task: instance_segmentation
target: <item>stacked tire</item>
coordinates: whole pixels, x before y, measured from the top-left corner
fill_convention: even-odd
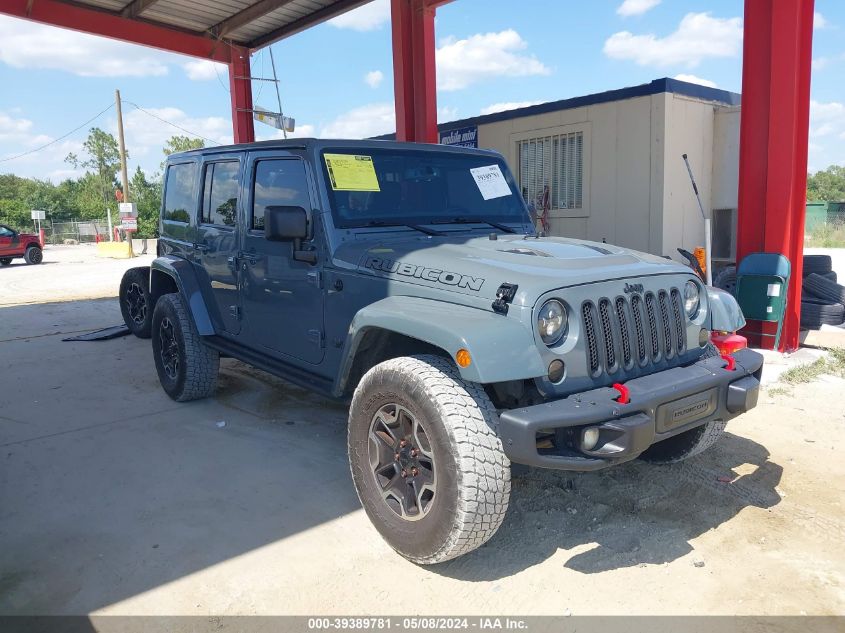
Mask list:
[[[839,284],[836,273],[832,271],[832,262],[829,255],[805,255],[803,261],[803,283],[801,307],[801,327],[809,329],[818,329],[823,325],[831,325],[840,326],[845,325],[845,286]]]

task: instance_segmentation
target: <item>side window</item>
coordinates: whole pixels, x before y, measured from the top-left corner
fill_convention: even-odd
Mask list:
[[[13,236],[13,232],[11,230],[4,226],[0,226],[0,237],[9,237]]]
[[[234,226],[237,221],[237,207],[239,183],[239,163],[234,161],[211,163],[205,166],[203,202],[201,222],[207,224]]]
[[[255,172],[251,228],[258,230],[264,230],[264,211],[267,206],[299,206],[310,210],[310,202],[305,168],[303,162],[297,159],[278,159],[276,160],[261,160],[256,163]]]
[[[190,219],[190,209],[194,208],[193,196],[196,167],[195,163],[184,163],[168,165],[165,187],[165,201],[163,213],[163,219],[167,221],[174,221],[188,223]]]

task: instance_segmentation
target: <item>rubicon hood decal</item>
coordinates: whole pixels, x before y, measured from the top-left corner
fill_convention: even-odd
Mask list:
[[[415,265],[415,264],[377,257],[369,257],[365,263],[365,267],[381,272],[400,275],[439,283],[449,286],[455,286],[476,291],[480,291],[485,281],[484,278],[470,276],[444,270]]]

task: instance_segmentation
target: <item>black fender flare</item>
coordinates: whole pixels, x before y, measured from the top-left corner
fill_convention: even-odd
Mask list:
[[[158,298],[162,295],[173,291],[173,284],[185,301],[190,315],[198,332],[202,336],[210,336],[216,334],[192,264],[187,260],[171,256],[160,256],[151,263],[150,294],[154,305]]]

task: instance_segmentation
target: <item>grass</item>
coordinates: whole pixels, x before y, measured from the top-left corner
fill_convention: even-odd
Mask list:
[[[806,242],[806,246],[820,248],[845,248],[845,221],[838,220],[838,221],[822,223],[818,224],[812,229]]]
[[[845,348],[827,348],[828,356],[817,360],[812,363],[802,364],[787,370],[780,375],[779,382],[792,386],[812,382],[824,374],[845,377]],[[768,391],[770,395],[778,395],[774,392],[783,393],[790,393],[783,387],[777,387]]]

